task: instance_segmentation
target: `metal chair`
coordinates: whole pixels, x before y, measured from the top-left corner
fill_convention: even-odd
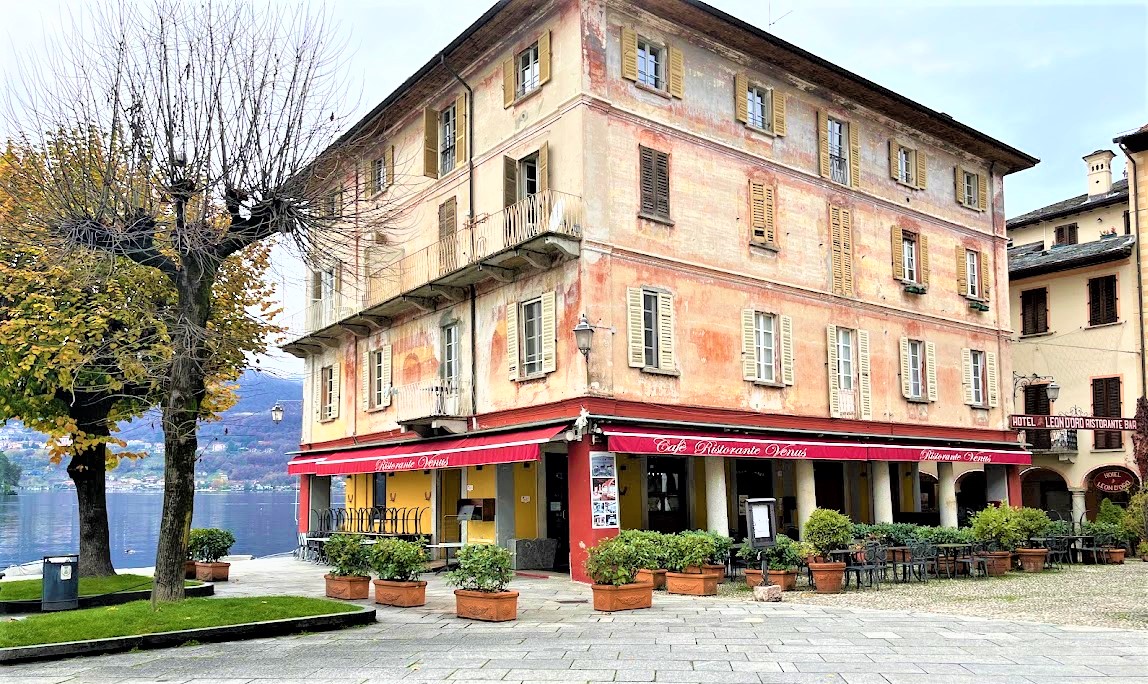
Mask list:
[[[850,575],[855,575],[857,582],[857,586],[860,590],[862,574],[867,575],[869,587],[879,587],[887,566],[887,549],[876,542],[864,544],[859,554],[850,555],[851,560],[845,569],[845,585],[848,586]]]
[[[1065,562],[1070,562],[1071,558],[1071,549],[1072,539],[1065,537],[1055,537],[1046,541],[1046,547],[1048,550],[1045,563],[1045,567],[1049,569],[1062,569]]]
[[[986,543],[982,543],[978,542],[973,544],[969,556],[956,558],[956,564],[959,566],[967,567],[968,576],[974,578],[978,577],[977,572],[979,570],[981,577],[988,577],[988,558],[986,553],[991,550],[993,545]]]
[[[910,543],[909,558],[902,563],[903,581],[907,581],[915,574],[918,581],[927,582],[930,565],[935,575],[939,572],[937,565],[937,550],[935,545],[924,542]]]

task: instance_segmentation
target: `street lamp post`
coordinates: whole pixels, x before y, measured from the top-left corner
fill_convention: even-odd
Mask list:
[[[272,422],[276,425],[281,423],[285,416],[285,409],[283,405],[285,403],[302,403],[302,400],[277,400],[270,410]]]
[[[577,347],[584,357],[586,368],[586,385],[588,391],[590,386],[590,376],[589,357],[595,330],[600,329],[615,332],[614,327],[598,326],[590,324],[588,320],[587,315],[583,313],[575,327],[572,329]]]
[[[1045,385],[1046,395],[1050,403],[1055,402],[1059,396],[1060,388],[1052,376],[1041,376],[1036,373],[1026,376],[1013,371],[1014,397],[1018,390],[1036,384],[1041,384]]]

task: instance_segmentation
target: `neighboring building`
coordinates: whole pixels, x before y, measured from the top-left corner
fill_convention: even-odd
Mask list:
[[[346,506],[360,524],[431,533],[437,543],[542,538],[558,539],[560,567],[570,548],[575,578],[581,577],[579,546],[624,527],[672,530],[701,527],[741,536],[745,497],[776,496],[781,525],[798,528],[816,505],[839,509],[860,521],[911,519],[956,524],[958,493],[972,509],[990,500],[1019,500],[1019,468],[1030,460],[1006,425],[1011,364],[1002,176],[1035,165],[1034,158],[695,0],[501,1],[344,136],[368,147],[360,172],[332,190],[356,206],[381,200],[406,206],[400,241],[345,245],[346,258],[315,273],[308,325],[286,349],[306,359],[308,386],[302,452],[288,468],[301,476],[300,527],[316,526],[330,504],[329,476],[349,475]],[[596,332],[584,359],[572,331],[584,314]],[[978,473],[962,487],[955,480],[968,470]]]
[[[1014,410],[1016,414],[1133,417],[1137,398],[1144,395],[1143,295],[1135,212],[1135,193],[1130,201],[1129,180],[1112,181],[1113,152],[1099,149],[1085,157],[1087,192],[1008,220],[1010,292],[1013,330]],[[1134,467],[1131,432],[1061,429],[1026,431],[1025,438],[1034,452],[1033,467],[1022,473],[1022,501],[1055,512],[1059,517],[1076,521],[1094,517],[1102,497],[1123,501],[1138,481]],[[1147,133],[1126,136],[1129,155],[1142,155]],[[1060,389],[1055,401],[1050,401],[1046,387],[1054,382]],[[1137,168],[1144,184],[1145,161]]]

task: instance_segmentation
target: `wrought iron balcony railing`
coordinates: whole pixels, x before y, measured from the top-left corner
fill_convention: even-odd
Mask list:
[[[438,379],[419,383],[397,386],[392,389],[392,403],[395,413],[395,421],[401,423],[437,418],[467,417],[473,415],[472,397],[469,382],[461,379],[451,380]]]

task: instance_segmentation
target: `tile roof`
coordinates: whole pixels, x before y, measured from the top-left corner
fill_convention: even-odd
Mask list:
[[[1019,227],[1045,220],[1049,220],[1096,208],[1127,201],[1128,195],[1128,179],[1122,179],[1113,183],[1111,191],[1104,195],[1091,197],[1087,194],[1082,194],[1035,210],[1007,220],[1006,225],[1008,229]]]
[[[1129,235],[1116,236],[1079,244],[1055,246],[1046,250],[1036,250],[1032,244],[1019,246],[1008,251],[1009,276],[1012,280],[1091,265],[1121,260],[1130,256],[1135,242],[1135,236]]]

